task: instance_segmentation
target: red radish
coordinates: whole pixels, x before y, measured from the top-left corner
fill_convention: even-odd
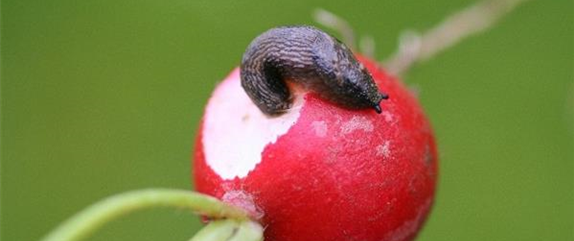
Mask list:
[[[372,109],[354,110],[345,109],[320,98],[317,94],[297,89],[295,93],[294,107],[287,113],[277,117],[266,117],[251,101],[240,86],[239,70],[235,69],[216,89],[207,105],[197,140],[194,158],[194,172],[196,188],[200,192],[211,195],[243,208],[264,226],[265,241],[336,240],[397,241],[413,240],[432,206],[437,176],[437,154],[432,129],[416,99],[399,81],[388,75],[373,62],[359,57],[359,59],[371,73],[379,88],[389,94],[389,100],[381,102],[382,114],[375,113]]]

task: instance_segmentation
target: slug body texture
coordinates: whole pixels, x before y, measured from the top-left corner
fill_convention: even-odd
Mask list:
[[[305,89],[318,93],[321,97],[339,105],[350,109],[373,108],[381,114],[380,101],[389,97],[379,91],[371,75],[365,67],[357,61],[352,52],[342,43],[333,37],[322,31],[310,26],[294,26],[273,28],[260,35],[251,42],[243,56],[240,70],[241,84],[249,97],[263,113],[272,116],[286,112],[292,105],[292,95],[286,81],[288,80],[300,85]]]

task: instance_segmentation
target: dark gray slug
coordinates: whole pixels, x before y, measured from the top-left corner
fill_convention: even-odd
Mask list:
[[[240,71],[242,86],[250,98],[263,113],[272,116],[282,114],[291,107],[292,99],[290,92],[285,80],[288,79],[304,87],[317,93],[322,97],[343,107],[353,109],[374,108],[377,113],[381,113],[380,101],[389,97],[379,91],[371,75],[346,46],[335,38],[316,28],[308,26],[290,26],[273,28],[260,35],[251,42],[243,56]]]

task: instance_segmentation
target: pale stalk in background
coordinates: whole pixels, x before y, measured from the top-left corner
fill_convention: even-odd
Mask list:
[[[527,0],[485,0],[468,7],[446,18],[439,24],[420,35],[413,31],[406,31],[401,35],[397,52],[383,63],[387,71],[396,75],[400,75],[409,69],[413,64],[427,60],[444,50],[456,44],[466,38],[486,30],[492,26],[505,15]]]
[[[341,35],[342,42],[352,49],[355,49],[355,37],[354,32],[352,28],[348,22],[342,18],[326,10],[322,9],[316,9],[313,14],[315,21],[325,26],[335,30]]]
[[[400,75],[407,71],[413,64],[427,60],[433,57],[442,51],[458,43],[462,40],[473,35],[486,30],[492,26],[505,15],[527,0],[484,0],[468,7],[447,17],[439,24],[421,34],[411,30],[404,31],[399,38],[399,47],[395,53],[382,64],[388,72],[396,75]],[[335,29],[342,35],[343,41],[350,46],[354,46],[354,39],[350,36],[353,32],[346,22],[341,18],[325,10],[320,9],[315,12],[314,17],[317,22],[328,27]],[[374,44],[370,41],[364,41],[360,46],[362,51],[365,46],[365,55],[371,57],[374,50]]]

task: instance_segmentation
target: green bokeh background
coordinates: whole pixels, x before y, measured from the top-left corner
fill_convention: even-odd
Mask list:
[[[470,4],[473,0],[431,1],[404,0],[386,1],[150,1],[3,0],[1,7],[1,239],[7,241],[37,240],[63,220],[84,207],[106,196],[128,190],[153,187],[191,188],[189,159],[203,107],[216,83],[239,63],[242,53],[250,40],[263,31],[274,26],[290,24],[314,24],[310,14],[316,7],[323,7],[347,19],[359,35],[372,34],[377,40],[377,55],[381,60],[395,50],[398,33],[407,28],[424,30],[441,21],[444,16]],[[439,190],[434,210],[418,240],[574,240],[574,114],[574,8],[572,0],[538,0],[525,3],[488,32],[469,39],[427,62],[416,66],[403,79],[420,90],[420,99],[434,125],[441,155]],[[183,211],[154,210],[136,214],[111,223],[89,240],[185,240],[200,228],[198,218]]]

